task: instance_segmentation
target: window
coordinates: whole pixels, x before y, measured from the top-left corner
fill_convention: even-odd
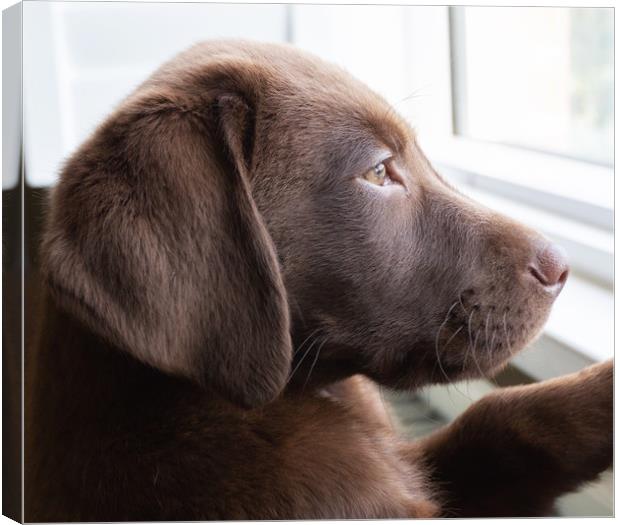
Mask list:
[[[471,138],[528,148],[609,166],[613,165],[613,9],[501,8],[468,7],[451,9],[451,24],[453,47],[453,84],[455,91],[455,133]]]

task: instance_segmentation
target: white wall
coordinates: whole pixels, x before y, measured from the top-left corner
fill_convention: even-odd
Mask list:
[[[22,88],[19,73],[21,69],[20,53],[21,49],[21,6],[17,4],[3,11],[2,16],[2,72],[3,76],[2,103],[2,187],[4,191],[16,187],[19,181],[20,167],[22,125],[20,112]]]
[[[287,5],[271,5],[131,3],[24,2],[24,133],[26,174],[28,183],[34,186],[49,185],[55,181],[62,161],[81,143],[101,120],[136,86],[162,63],[184,49],[202,40],[224,37],[232,37],[281,42],[287,39]]]

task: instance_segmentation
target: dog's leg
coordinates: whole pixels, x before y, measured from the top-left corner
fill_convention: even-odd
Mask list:
[[[578,373],[532,385],[503,389],[482,399],[451,424],[421,441],[409,446],[406,453],[410,461],[426,463],[435,486],[444,502],[444,514],[450,516],[541,516],[551,512],[556,498],[566,492],[574,490],[582,483],[593,480],[613,462],[613,365],[610,361],[586,369]]]

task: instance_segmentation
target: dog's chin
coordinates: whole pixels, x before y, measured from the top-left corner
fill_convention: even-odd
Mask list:
[[[467,290],[459,295],[457,300],[448,308],[442,324],[437,327],[432,349],[426,349],[426,354],[433,363],[432,381],[445,382],[476,377],[487,377],[496,373],[517,353],[522,350],[539,335],[549,315],[553,302],[553,297],[547,294],[537,293],[524,293],[528,290],[506,290],[505,294],[489,293],[486,289],[478,293],[472,290]]]
[[[436,360],[432,367],[432,371],[429,377],[429,384],[447,384],[460,381],[492,377],[503,369],[514,355],[524,348],[524,346],[509,348],[504,345],[497,345],[493,347],[487,347],[482,351],[472,352],[470,345],[468,344],[454,349],[450,357],[444,356]]]
[[[319,367],[322,372],[331,371],[329,377],[343,378],[346,374],[361,373],[382,385],[397,390],[413,390],[432,384],[443,384],[466,380],[491,377],[499,372],[515,354],[521,351],[539,335],[549,315],[554,300],[547,295],[531,293],[496,294],[466,290],[455,297],[448,307],[436,315],[433,324],[422,329],[422,333],[412,334],[397,346],[390,344],[355,345],[337,344],[332,341],[323,348]]]
[[[406,352],[396,355],[389,365],[370,375],[378,382],[397,390],[411,390],[432,384],[446,384],[466,380],[492,377],[503,369],[512,357],[538,337],[548,317],[550,306],[536,311],[530,318],[510,318],[502,316],[499,318],[481,310],[481,316],[487,321],[482,324],[476,323],[474,317],[468,317],[468,323],[464,323],[456,316],[453,321],[446,323],[434,341],[428,338],[415,344]]]

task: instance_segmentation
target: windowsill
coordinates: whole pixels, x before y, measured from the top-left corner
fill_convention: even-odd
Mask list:
[[[611,230],[613,226],[613,169],[576,160],[505,145],[481,142],[461,137],[452,136],[440,141],[422,141],[423,149],[438,167],[456,172],[462,181],[478,188],[547,210],[599,228]]]

